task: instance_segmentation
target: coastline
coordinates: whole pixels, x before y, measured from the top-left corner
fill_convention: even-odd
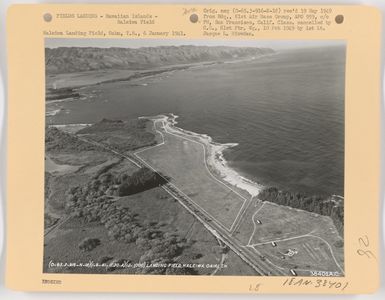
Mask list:
[[[52,88],[55,89],[80,89],[92,86],[96,86],[101,84],[125,81],[133,81],[155,76],[164,73],[187,70],[221,64],[228,64],[246,62],[266,57],[269,57],[277,53],[273,52],[235,59],[234,58],[226,59],[209,60],[205,61],[185,63],[164,65],[156,66],[148,68],[129,70],[131,69],[118,69],[120,68],[101,70],[96,70],[80,71],[69,73],[46,73],[46,89]]]
[[[269,53],[257,56],[253,56],[239,59],[217,60],[183,64],[169,65],[140,70],[104,70],[101,72],[99,70],[70,73],[46,74],[46,97],[45,101],[46,111],[46,117],[54,117],[64,111],[66,102],[80,101],[95,98],[94,92],[84,94],[79,91],[92,87],[96,87],[100,85],[124,82],[129,83],[133,86],[148,86],[148,80],[164,75],[167,77],[175,72],[180,71],[192,70],[202,68],[209,67],[214,65],[243,63],[270,57],[277,53]]]
[[[140,119],[147,119],[154,122],[158,121],[162,121],[167,128],[168,131],[174,134],[182,136],[200,143],[205,147],[206,159],[207,165],[211,172],[230,185],[246,192],[252,197],[257,196],[264,187],[260,184],[243,176],[237,171],[229,166],[229,164],[224,157],[223,152],[227,149],[237,146],[239,143],[228,143],[222,144],[213,141],[212,137],[206,134],[201,134],[186,130],[175,125],[179,122],[175,120],[180,117],[171,113],[167,115],[148,116],[138,117]],[[72,124],[50,125],[69,133],[74,133],[81,129],[92,125],[93,124],[80,123],[78,124]]]
[[[58,90],[67,89],[79,90],[93,86],[97,86],[102,84],[120,82],[134,82],[153,77],[166,73],[185,70],[214,65],[216,64],[227,63],[227,61],[205,61],[205,62],[182,64],[161,66],[142,70],[132,70],[118,69],[104,70],[101,74],[100,70],[76,72],[74,73],[69,73],[47,74],[46,89]],[[50,100],[49,102],[54,100]]]
[[[206,162],[211,171],[224,181],[231,185],[247,192],[251,197],[257,196],[263,188],[262,185],[243,176],[235,170],[231,168],[224,157],[223,152],[227,149],[237,146],[237,143],[230,143],[222,144],[214,142],[212,138],[206,134],[200,134],[180,128],[175,124],[179,123],[175,120],[180,117],[171,113],[168,115],[161,115],[154,117],[142,117],[147,118],[153,121],[163,121],[168,130],[174,134],[180,135],[190,139],[192,139],[204,145],[206,152]]]
[[[167,131],[198,142],[204,145],[206,154],[206,164],[210,171],[216,176],[230,185],[246,192],[253,197],[257,196],[265,187],[265,186],[248,178],[238,170],[230,166],[229,162],[224,158],[224,151],[238,145],[238,143],[218,143],[213,141],[212,137],[206,134],[202,134],[187,130],[177,126],[179,116],[171,113],[167,114],[162,114],[154,116],[142,116],[137,118],[142,119],[146,119],[153,122],[162,121],[167,128]],[[76,124],[53,124],[48,126],[56,127],[68,133],[74,133],[81,129],[92,125],[93,124],[81,123]],[[344,199],[344,197],[340,195],[333,195],[331,196]]]

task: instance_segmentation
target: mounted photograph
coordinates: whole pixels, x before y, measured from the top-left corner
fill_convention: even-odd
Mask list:
[[[344,273],[345,83],[346,43],[342,40],[220,40],[45,38],[45,167],[44,210],[44,255],[42,268],[44,273],[99,274],[129,274],[241,276],[301,276],[344,277]]]

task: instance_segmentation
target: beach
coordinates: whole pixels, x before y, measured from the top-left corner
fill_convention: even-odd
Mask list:
[[[81,97],[58,102],[47,101],[47,124],[95,123],[103,119],[122,120],[134,119],[140,116],[154,116],[171,112],[179,116],[177,126],[191,132],[208,135],[213,139],[212,147],[219,146],[217,157],[220,163],[220,152],[226,161],[226,165],[243,177],[264,186],[274,186],[283,190],[299,191],[311,194],[344,194],[344,89],[335,87],[343,86],[344,54],[342,46],[331,49],[287,51],[243,61],[236,60],[219,64],[191,66],[187,69],[158,73],[147,76],[133,78],[128,81],[120,81],[110,82],[76,88],[72,93],[79,93]],[[84,79],[88,75],[102,82],[108,73],[115,78],[125,78],[123,71],[109,71],[103,72],[84,72]],[[61,76],[67,77],[71,75],[61,74],[49,77],[48,82]],[[236,180],[244,183],[248,180]],[[62,88],[58,82],[57,89]],[[73,76],[74,81],[80,78]],[[64,80],[68,84],[72,82]]]
[[[200,134],[180,128],[181,127],[175,126],[178,124],[177,119],[179,116],[172,114],[158,116],[154,118],[149,118],[155,122],[162,122],[168,131],[179,136],[199,142],[204,146],[206,163],[207,166],[211,172],[230,185],[246,191],[251,197],[257,196],[264,186],[247,178],[238,173],[238,172],[230,167],[223,154],[225,150],[237,146],[237,143],[227,143],[223,144],[215,142],[208,134]]]

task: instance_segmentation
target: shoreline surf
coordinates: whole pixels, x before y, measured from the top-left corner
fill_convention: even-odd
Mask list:
[[[154,122],[159,121],[163,121],[169,132],[195,141],[200,143],[205,147],[206,153],[206,162],[209,169],[216,176],[230,185],[246,192],[252,197],[257,196],[266,186],[246,177],[237,170],[231,167],[224,156],[224,151],[233,147],[238,146],[238,143],[222,143],[214,142],[212,137],[207,134],[202,134],[187,130],[177,126],[179,116],[172,113],[162,114],[152,116],[142,116],[137,118],[142,119],[146,119]],[[85,127],[91,126],[92,124],[80,123],[78,124],[73,124],[49,125],[51,126],[59,128],[70,133],[74,133],[79,130]],[[343,196],[337,195],[332,196],[336,196],[344,198]]]
[[[224,157],[223,152],[227,149],[237,146],[239,143],[227,143],[223,144],[214,142],[212,137],[206,134],[201,134],[186,130],[175,125],[179,122],[175,120],[180,117],[171,113],[167,115],[160,115],[153,117],[142,117],[153,121],[154,122],[158,120],[164,121],[168,131],[194,140],[201,143],[206,148],[206,157],[205,157],[207,165],[218,175],[220,179],[226,182],[230,185],[245,191],[252,197],[257,196],[264,187],[260,184],[239,174],[237,171],[230,167],[228,163]]]

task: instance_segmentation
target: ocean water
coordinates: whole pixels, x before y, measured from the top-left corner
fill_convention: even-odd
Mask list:
[[[53,116],[47,117],[47,122],[55,124],[84,123],[93,123],[103,118],[122,119],[166,113],[173,113],[179,116],[177,126],[189,130],[210,135],[216,143],[237,143],[237,146],[227,150],[224,154],[230,165],[244,176],[265,185],[296,191],[325,194],[344,194],[344,100],[345,78],[345,47],[326,47],[282,51],[270,56],[249,61],[213,65],[166,73],[134,82],[116,82],[84,88],[81,92],[87,95],[86,99],[75,101],[65,101],[55,104],[60,112]]]

